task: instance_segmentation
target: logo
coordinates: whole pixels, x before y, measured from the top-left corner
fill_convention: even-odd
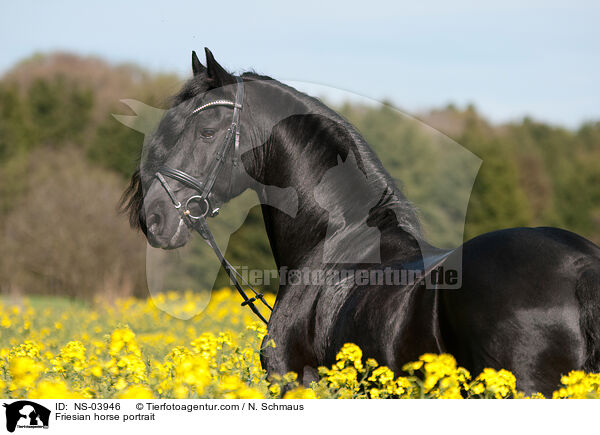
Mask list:
[[[41,428],[48,429],[49,421],[51,411],[43,406],[31,401],[21,400],[8,404],[2,404],[6,409],[6,427],[9,432],[14,432],[16,428],[25,428],[30,429]]]

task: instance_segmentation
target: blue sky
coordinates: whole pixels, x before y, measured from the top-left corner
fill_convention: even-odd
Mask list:
[[[522,1],[506,0],[495,2],[437,1],[394,2],[370,1],[306,1],[286,3],[279,1],[229,2],[129,1],[104,0],[90,3],[70,1],[36,2],[32,1],[6,2],[0,7],[0,71],[5,71],[17,61],[37,51],[64,50],[101,56],[112,62],[132,61],[156,71],[176,72],[183,76],[190,73],[190,50],[208,46],[223,65],[232,70],[254,69],[278,79],[312,82],[346,90],[375,99],[386,98],[410,113],[452,102],[461,105],[472,103],[495,122],[526,116],[574,127],[584,120],[600,119],[600,3],[580,1]]]

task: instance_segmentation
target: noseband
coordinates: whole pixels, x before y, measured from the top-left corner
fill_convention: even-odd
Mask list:
[[[216,180],[222,169],[228,154],[232,151],[232,180],[230,180],[230,189],[233,182],[233,176],[238,165],[239,157],[240,123],[240,115],[243,107],[244,85],[241,77],[236,77],[237,84],[235,102],[227,100],[218,100],[207,103],[195,109],[192,114],[217,106],[228,106],[233,108],[233,115],[231,124],[227,131],[223,142],[209,168],[205,179],[201,181],[183,171],[165,166],[161,166],[156,173],[155,176],[163,187],[181,218],[189,227],[197,231],[206,241],[213,250],[243,299],[242,306],[248,305],[251,309],[263,322],[268,323],[253,303],[259,300],[272,311],[272,307],[265,301],[263,294],[256,291],[237,271],[224,257],[215,240],[206,222],[206,217],[215,217],[220,210],[214,207],[209,197]],[[178,199],[165,178],[174,180],[195,191],[195,194],[187,198],[183,204]],[[238,277],[254,292],[255,296],[250,298],[245,293]],[[192,204],[196,204],[200,207],[196,213],[190,210]],[[230,149],[233,143],[233,150]]]

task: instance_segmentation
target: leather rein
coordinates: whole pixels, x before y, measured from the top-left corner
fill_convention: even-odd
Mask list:
[[[221,264],[243,299],[242,306],[248,306],[266,325],[268,322],[253,303],[259,300],[272,312],[272,307],[267,303],[262,293],[256,291],[225,258],[217,244],[205,218],[216,216],[220,210],[212,205],[209,197],[215,182],[222,169],[228,154],[232,151],[232,172],[239,164],[240,116],[243,107],[244,85],[241,77],[236,77],[237,84],[235,101],[219,100],[207,103],[195,109],[192,114],[217,106],[227,106],[233,108],[233,115],[231,124],[227,131],[223,142],[210,166],[203,182],[183,171],[165,166],[161,166],[155,174],[182,219],[188,227],[197,231],[214,251]],[[165,178],[172,179],[198,192],[186,199],[184,204],[179,201]],[[242,280],[254,293],[254,297],[248,297],[238,278]],[[199,205],[199,210],[195,215],[190,209],[193,204]],[[229,182],[233,184],[233,179]],[[233,150],[230,149],[233,144]]]

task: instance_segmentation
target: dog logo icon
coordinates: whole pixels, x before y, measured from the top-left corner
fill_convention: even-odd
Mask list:
[[[2,404],[6,409],[6,427],[9,432],[14,432],[16,428],[41,428],[48,429],[49,421],[51,411],[43,406],[31,401],[21,400],[8,404]]]

